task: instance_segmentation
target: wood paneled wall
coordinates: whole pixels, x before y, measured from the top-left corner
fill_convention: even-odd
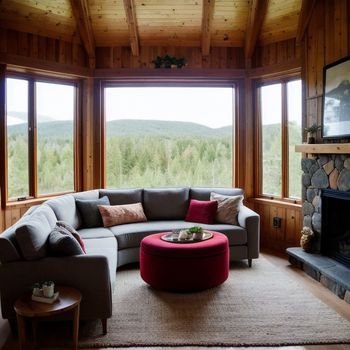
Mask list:
[[[292,61],[301,58],[302,52],[301,46],[296,44],[295,39],[291,39],[263,46],[258,46],[256,49],[252,59],[252,68],[264,67],[269,66],[275,66],[288,61]]]
[[[224,47],[216,48],[211,48],[211,52],[209,56],[202,57],[201,48],[193,47],[140,47],[140,55],[137,57],[132,55],[130,47],[98,47],[96,50],[96,68],[104,69],[109,68],[152,68],[153,66],[152,61],[158,56],[163,56],[167,54],[179,58],[184,57],[187,61],[187,68],[204,68],[245,69],[244,51],[243,48],[228,48]]]
[[[34,59],[49,61],[69,65],[73,65],[81,67],[87,67],[87,62],[84,49],[82,45],[78,43],[73,43],[61,40],[40,36],[38,35],[0,28],[0,53],[10,55],[14,55],[28,57]]]
[[[350,54],[350,2],[346,0],[324,0],[317,1],[303,42],[304,48],[303,53],[304,69],[303,78],[305,82],[306,106],[306,111],[305,122],[307,126],[314,124],[312,123],[322,124],[322,108],[323,86],[323,67]],[[318,131],[317,139],[317,143],[322,143],[321,135]],[[341,141],[350,142],[347,139]]]

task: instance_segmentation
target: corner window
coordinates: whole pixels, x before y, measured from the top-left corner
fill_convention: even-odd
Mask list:
[[[281,198],[301,199],[301,155],[293,150],[295,145],[302,143],[302,129],[301,125],[302,121],[301,92],[301,80],[291,80],[278,82],[271,84],[265,84],[259,88],[259,99],[258,108],[260,116],[260,152],[259,156],[260,160],[260,194],[272,198]]]
[[[76,84],[70,83],[44,80],[22,77],[7,77],[6,82],[6,114],[7,136],[7,199],[12,200],[22,200],[51,194],[74,191],[75,176],[74,137],[76,114]]]

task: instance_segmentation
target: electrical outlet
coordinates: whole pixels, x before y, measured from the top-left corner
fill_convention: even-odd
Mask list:
[[[279,228],[281,227],[281,223],[282,219],[279,217],[273,217],[273,227],[275,228]]]

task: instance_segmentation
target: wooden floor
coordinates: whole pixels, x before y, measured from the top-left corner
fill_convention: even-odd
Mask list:
[[[277,255],[274,253],[265,251],[262,255],[266,258],[278,268],[282,270],[292,278],[303,284],[307,290],[308,290],[316,297],[332,308],[350,322],[350,304],[346,303],[320,284],[311,278],[302,271],[290,265],[284,256]],[[19,349],[17,340],[12,337],[7,321],[0,319],[0,348],[3,350],[15,350]],[[350,350],[350,344],[336,344],[332,345],[295,346],[281,347],[278,349],[291,350],[323,350],[327,349],[332,350]],[[178,347],[182,350],[188,350],[192,349],[201,350],[208,350],[208,347]],[[277,347],[251,347],[247,349],[258,349],[256,350],[273,349]],[[138,349],[147,350],[156,350],[160,349],[159,347],[153,348],[147,348],[143,347]],[[220,348],[226,350],[239,349],[243,349],[241,348]],[[174,350],[174,346],[167,348],[163,348],[161,349]],[[216,347],[211,347],[210,350],[216,350],[221,349]],[[132,350],[137,348],[128,348],[128,350]],[[116,350],[120,348],[112,348]]]

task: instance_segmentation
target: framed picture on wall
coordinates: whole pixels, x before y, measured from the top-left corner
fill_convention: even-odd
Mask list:
[[[324,80],[322,124],[322,138],[341,138],[350,137],[350,56],[349,56],[324,67]]]

